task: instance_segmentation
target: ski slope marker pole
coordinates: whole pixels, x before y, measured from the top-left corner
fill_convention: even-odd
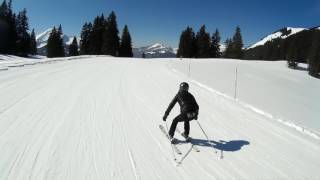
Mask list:
[[[216,149],[210,141],[207,135],[200,124],[199,121],[196,121],[202,131],[206,138],[208,142],[214,150],[215,152],[216,154],[217,152],[217,150]]]

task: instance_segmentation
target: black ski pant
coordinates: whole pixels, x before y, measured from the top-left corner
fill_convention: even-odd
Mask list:
[[[178,122],[184,122],[184,134],[187,136],[189,136],[190,129],[190,125],[189,121],[193,119],[194,119],[194,115],[192,113],[193,117],[192,115],[191,117],[189,113],[182,113],[180,114],[173,120],[169,131],[169,135],[172,137],[173,137],[177,126]]]

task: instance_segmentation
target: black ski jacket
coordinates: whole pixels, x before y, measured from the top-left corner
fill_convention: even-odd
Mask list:
[[[179,103],[180,107],[180,112],[182,113],[195,112],[198,114],[199,107],[193,95],[190,93],[186,91],[179,91],[172,101],[171,102],[165,113],[166,116],[168,116],[170,112],[176,103],[177,102]]]

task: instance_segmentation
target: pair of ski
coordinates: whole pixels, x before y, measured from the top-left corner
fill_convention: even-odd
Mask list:
[[[164,127],[165,126],[159,125],[159,127],[161,131],[168,139],[169,141],[170,139],[170,137],[168,133]],[[182,155],[182,153],[178,147],[177,148],[177,144],[173,143],[172,145],[173,149],[174,150],[176,154],[181,155]],[[187,142],[191,144],[191,146],[192,150],[196,152],[200,152],[200,150],[195,146],[197,145],[192,144],[192,138]],[[177,127],[176,131],[180,134],[181,134],[181,133]]]

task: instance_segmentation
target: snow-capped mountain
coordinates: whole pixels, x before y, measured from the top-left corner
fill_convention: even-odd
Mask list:
[[[46,48],[48,41],[50,35],[53,29],[54,28],[50,28],[41,33],[36,36],[37,48],[38,54],[41,55],[45,55],[47,54],[47,50]],[[74,36],[71,36],[63,35],[63,39],[65,46],[66,47],[67,47],[72,43],[73,37]],[[79,39],[78,37],[78,41],[79,43]]]
[[[308,30],[305,28],[299,28],[287,27],[282,29],[281,29],[265,37],[256,43],[247,48],[248,49],[254,48],[258,46],[262,46],[263,45],[269,41],[273,40],[274,39],[280,38],[285,39],[290,36],[300,32],[304,30]]]
[[[134,57],[142,57],[142,54],[145,53],[147,59],[148,58],[163,58],[176,57],[177,49],[174,49],[170,47],[164,46],[163,44],[159,43],[155,43],[155,44],[148,46],[137,48],[133,48],[133,51]]]

